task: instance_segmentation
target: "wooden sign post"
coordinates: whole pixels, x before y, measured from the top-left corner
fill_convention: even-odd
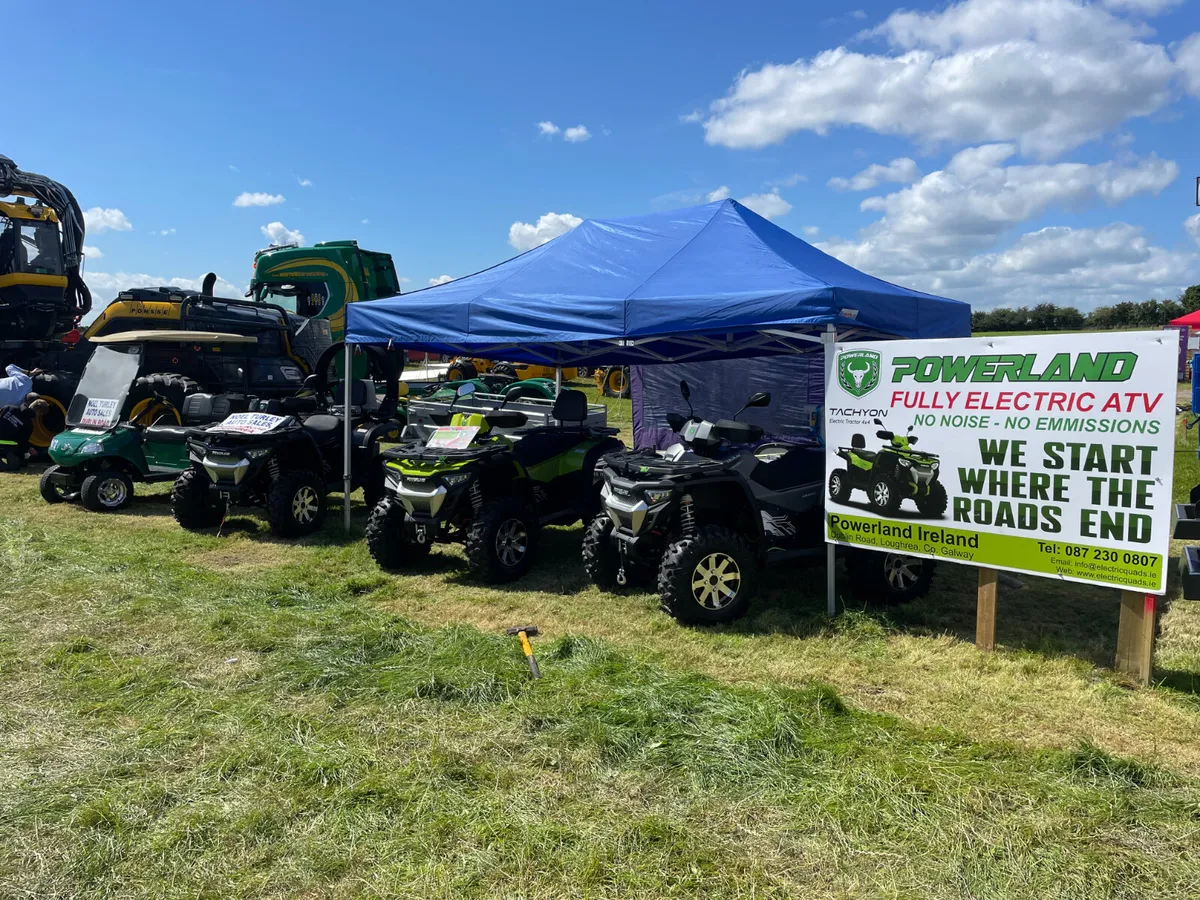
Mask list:
[[[1151,675],[1153,651],[1156,628],[1156,595],[1132,591],[1122,591],[1116,660],[1116,669],[1133,676],[1143,684],[1149,683]]]
[[[985,651],[993,651],[995,644],[995,624],[998,576],[998,570],[990,568],[979,568],[978,575],[976,643],[978,649]]]

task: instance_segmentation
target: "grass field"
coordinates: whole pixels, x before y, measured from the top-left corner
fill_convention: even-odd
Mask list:
[[[1172,601],[1163,617],[1153,687],[1137,688],[1111,670],[1119,605],[1115,592],[1028,578],[1021,589],[1001,587],[996,654],[974,650],[974,571],[945,565],[928,599],[895,611],[851,606],[826,618],[821,567],[770,574],[750,617],[726,629],[685,630],[657,611],[651,595],[610,596],[586,585],[578,564],[579,528],[550,530],[541,566],[518,585],[490,589],[465,576],[459,550],[441,547],[415,574],[394,577],[376,569],[360,537],[366,512],[355,505],[356,536],[344,540],[335,513],[322,535],[292,545],[271,540],[258,518],[238,518],[221,534],[187,534],[174,525],[161,488],[119,516],[42,503],[32,472],[0,478],[0,897],[674,897],[1195,898],[1200,870],[1200,604]],[[505,626],[537,622],[544,679],[533,683]],[[1178,444],[1176,495],[1200,481],[1193,433]]]

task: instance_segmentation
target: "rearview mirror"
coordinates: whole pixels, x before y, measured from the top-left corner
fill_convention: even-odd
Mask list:
[[[875,418],[874,420],[873,418],[873,423],[882,427],[884,424],[879,418]]]
[[[690,399],[690,387],[686,380],[680,380],[680,387],[681,395],[686,399]]]
[[[771,394],[767,392],[760,392],[753,395],[745,404],[745,408],[762,407],[768,406],[771,401]]]
[[[459,386],[456,391],[456,396],[461,397],[468,396],[476,392],[476,385],[470,381]]]

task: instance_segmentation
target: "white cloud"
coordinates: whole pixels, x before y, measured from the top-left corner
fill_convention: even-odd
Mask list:
[[[1180,70],[1184,86],[1193,96],[1200,96],[1200,32],[1197,32],[1183,41],[1174,48],[1176,63]]]
[[[794,173],[784,178],[769,182],[769,187],[793,187],[797,184],[808,180],[807,176],[802,174]]]
[[[1024,154],[1049,158],[1100,136],[1131,118],[1149,116],[1171,101],[1173,80],[1188,69],[1170,58],[1164,45],[1147,40],[1150,31],[1143,23],[1115,15],[1101,6],[1076,0],[965,0],[933,13],[898,11],[864,37],[885,39],[888,51],[866,54],[840,47],[788,64],[770,64],[740,74],[726,96],[713,102],[705,124],[707,142],[735,148],[764,147],[803,129],[824,135],[831,127],[857,125],[880,133],[904,135],[923,142],[1017,141]]]
[[[306,239],[300,231],[288,229],[282,222],[276,221],[261,227],[262,234],[270,241],[271,245],[294,243],[303,245]]]
[[[263,207],[281,204],[285,202],[285,197],[280,194],[272,194],[265,192],[243,192],[237,196],[233,202],[233,206],[242,208],[251,207]]]
[[[455,280],[453,276],[443,274],[439,276],[429,279],[429,286],[437,286]]]
[[[706,202],[715,202],[725,200],[731,196],[730,190],[727,186],[723,185],[706,194]]]
[[[130,231],[133,227],[128,219],[120,209],[94,207],[84,211],[85,229],[90,232],[97,234],[107,231]]]
[[[792,205],[780,196],[776,190],[771,192],[756,194],[740,198],[739,202],[765,218],[770,219],[781,217],[791,211]]]
[[[240,170],[236,165],[230,164],[229,163],[228,168],[229,170],[236,173],[241,171]]]
[[[704,114],[701,110],[697,109],[688,113],[679,115],[679,122],[686,124],[693,124],[701,122],[704,118]]]
[[[312,182],[310,179],[297,176],[297,181],[299,186],[304,187],[312,187]]]
[[[905,156],[891,161],[888,165],[872,164],[849,179],[838,177],[831,178],[827,184],[832,188],[843,191],[863,191],[872,189],[882,182],[894,182],[904,184],[910,184],[920,178],[920,171],[915,161]]]
[[[550,121],[541,121],[536,123],[541,135],[552,136],[560,133],[561,129],[552,122]]]
[[[573,215],[550,212],[541,216],[535,224],[514,221],[509,231],[509,244],[518,251],[524,252],[546,243],[578,226],[584,220]]]
[[[804,236],[811,239],[819,236],[820,232],[820,228],[816,226],[806,226],[801,229]]]
[[[366,225],[370,224],[370,219],[369,218],[365,218],[361,219],[361,225]]]
[[[103,258],[103,253],[99,248],[85,245],[83,247],[83,253],[86,258],[92,260],[97,260]]]
[[[1157,15],[1173,7],[1181,4],[1185,0],[1102,0],[1102,5],[1111,9],[1149,16]]]
[[[590,139],[592,135],[584,124],[579,126],[570,127],[565,130],[563,134],[564,138],[567,142],[584,142]]]
[[[1184,222],[1184,229],[1200,247],[1200,212],[1188,218]]]
[[[153,232],[159,235],[164,236],[174,235],[176,232],[176,228],[172,227],[163,229]]]
[[[113,273],[89,272],[85,278],[86,282],[97,301],[93,309],[93,318],[121,291],[137,288],[165,286],[186,290],[201,291],[204,275],[194,278],[174,277],[170,278],[140,273]],[[229,298],[241,298],[245,293],[246,287],[239,287],[218,276],[213,295]]]

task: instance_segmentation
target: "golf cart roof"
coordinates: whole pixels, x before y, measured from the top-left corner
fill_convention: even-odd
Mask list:
[[[92,338],[89,342],[99,344],[115,344],[145,342],[185,342],[208,343],[257,343],[257,336],[229,333],[181,330],[135,330],[121,332]]]

